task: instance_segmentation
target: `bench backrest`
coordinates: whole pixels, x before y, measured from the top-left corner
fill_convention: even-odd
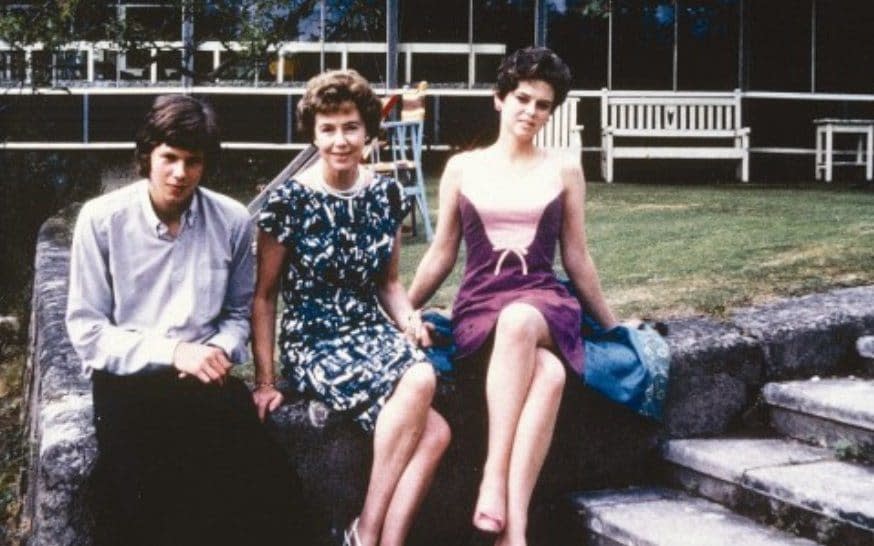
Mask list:
[[[626,92],[621,95],[612,95],[609,91],[603,90],[601,102],[601,126],[623,131],[638,131],[653,134],[663,132],[693,131],[697,132],[712,131],[736,130],[741,128],[741,107],[739,92],[728,94],[697,94],[671,93],[647,95],[643,93],[636,95]]]
[[[535,137],[535,144],[540,147],[549,148],[564,148],[581,147],[581,137],[580,132],[582,127],[577,120],[579,98],[568,97],[552,114],[547,122]]]

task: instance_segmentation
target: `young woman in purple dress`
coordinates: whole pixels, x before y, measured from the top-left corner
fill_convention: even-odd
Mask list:
[[[459,360],[487,360],[485,391],[488,414],[488,449],[473,518],[475,528],[494,536],[497,546],[525,545],[529,501],[550,444],[568,368],[579,376],[586,365],[580,331],[581,305],[606,329],[618,324],[602,295],[599,278],[587,246],[584,219],[585,182],[578,155],[535,147],[534,137],[566,97],[572,80],[567,65],[547,48],[525,48],[506,57],[499,70],[494,99],[500,122],[498,139],[488,147],[456,155],[449,160],[440,183],[438,224],[435,239],[419,266],[410,290],[410,299],[415,308],[425,304],[453,268],[463,236],[467,254],[463,280],[453,307],[453,333]],[[561,251],[562,263],[580,298],[573,297],[557,279],[552,266],[557,244]]]

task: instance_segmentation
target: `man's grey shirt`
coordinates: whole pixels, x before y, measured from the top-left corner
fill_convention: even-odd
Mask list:
[[[154,212],[148,193],[149,181],[142,180],[89,201],[82,208],[75,227],[71,251],[69,295],[66,322],[70,338],[86,369],[102,370],[123,375],[172,366],[175,347],[181,341],[210,344],[222,348],[233,363],[248,361],[248,347],[250,310],[254,287],[253,224],[245,207],[233,199],[200,187],[195,191],[190,208],[183,214],[178,234],[174,239]]]

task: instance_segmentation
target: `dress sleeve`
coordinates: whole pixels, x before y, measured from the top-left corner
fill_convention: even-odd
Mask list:
[[[270,194],[258,217],[257,224],[261,230],[274,236],[280,243],[288,245],[298,225],[301,215],[299,210],[301,198],[297,189],[289,180],[278,187]]]
[[[386,195],[388,214],[394,231],[410,211],[411,206],[410,201],[406,196],[403,186],[396,180],[392,178],[385,178],[386,190]]]

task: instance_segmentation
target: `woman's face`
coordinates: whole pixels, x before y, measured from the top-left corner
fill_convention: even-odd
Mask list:
[[[360,113],[353,103],[349,102],[343,104],[335,113],[316,113],[314,122],[314,144],[317,148],[325,169],[334,173],[346,171],[354,171],[358,166],[366,139],[366,129]]]
[[[521,138],[533,138],[550,117],[554,100],[554,90],[550,84],[542,80],[522,80],[515,89],[511,91],[502,99],[495,97],[495,108],[500,112],[501,126],[501,131],[507,131]]]

